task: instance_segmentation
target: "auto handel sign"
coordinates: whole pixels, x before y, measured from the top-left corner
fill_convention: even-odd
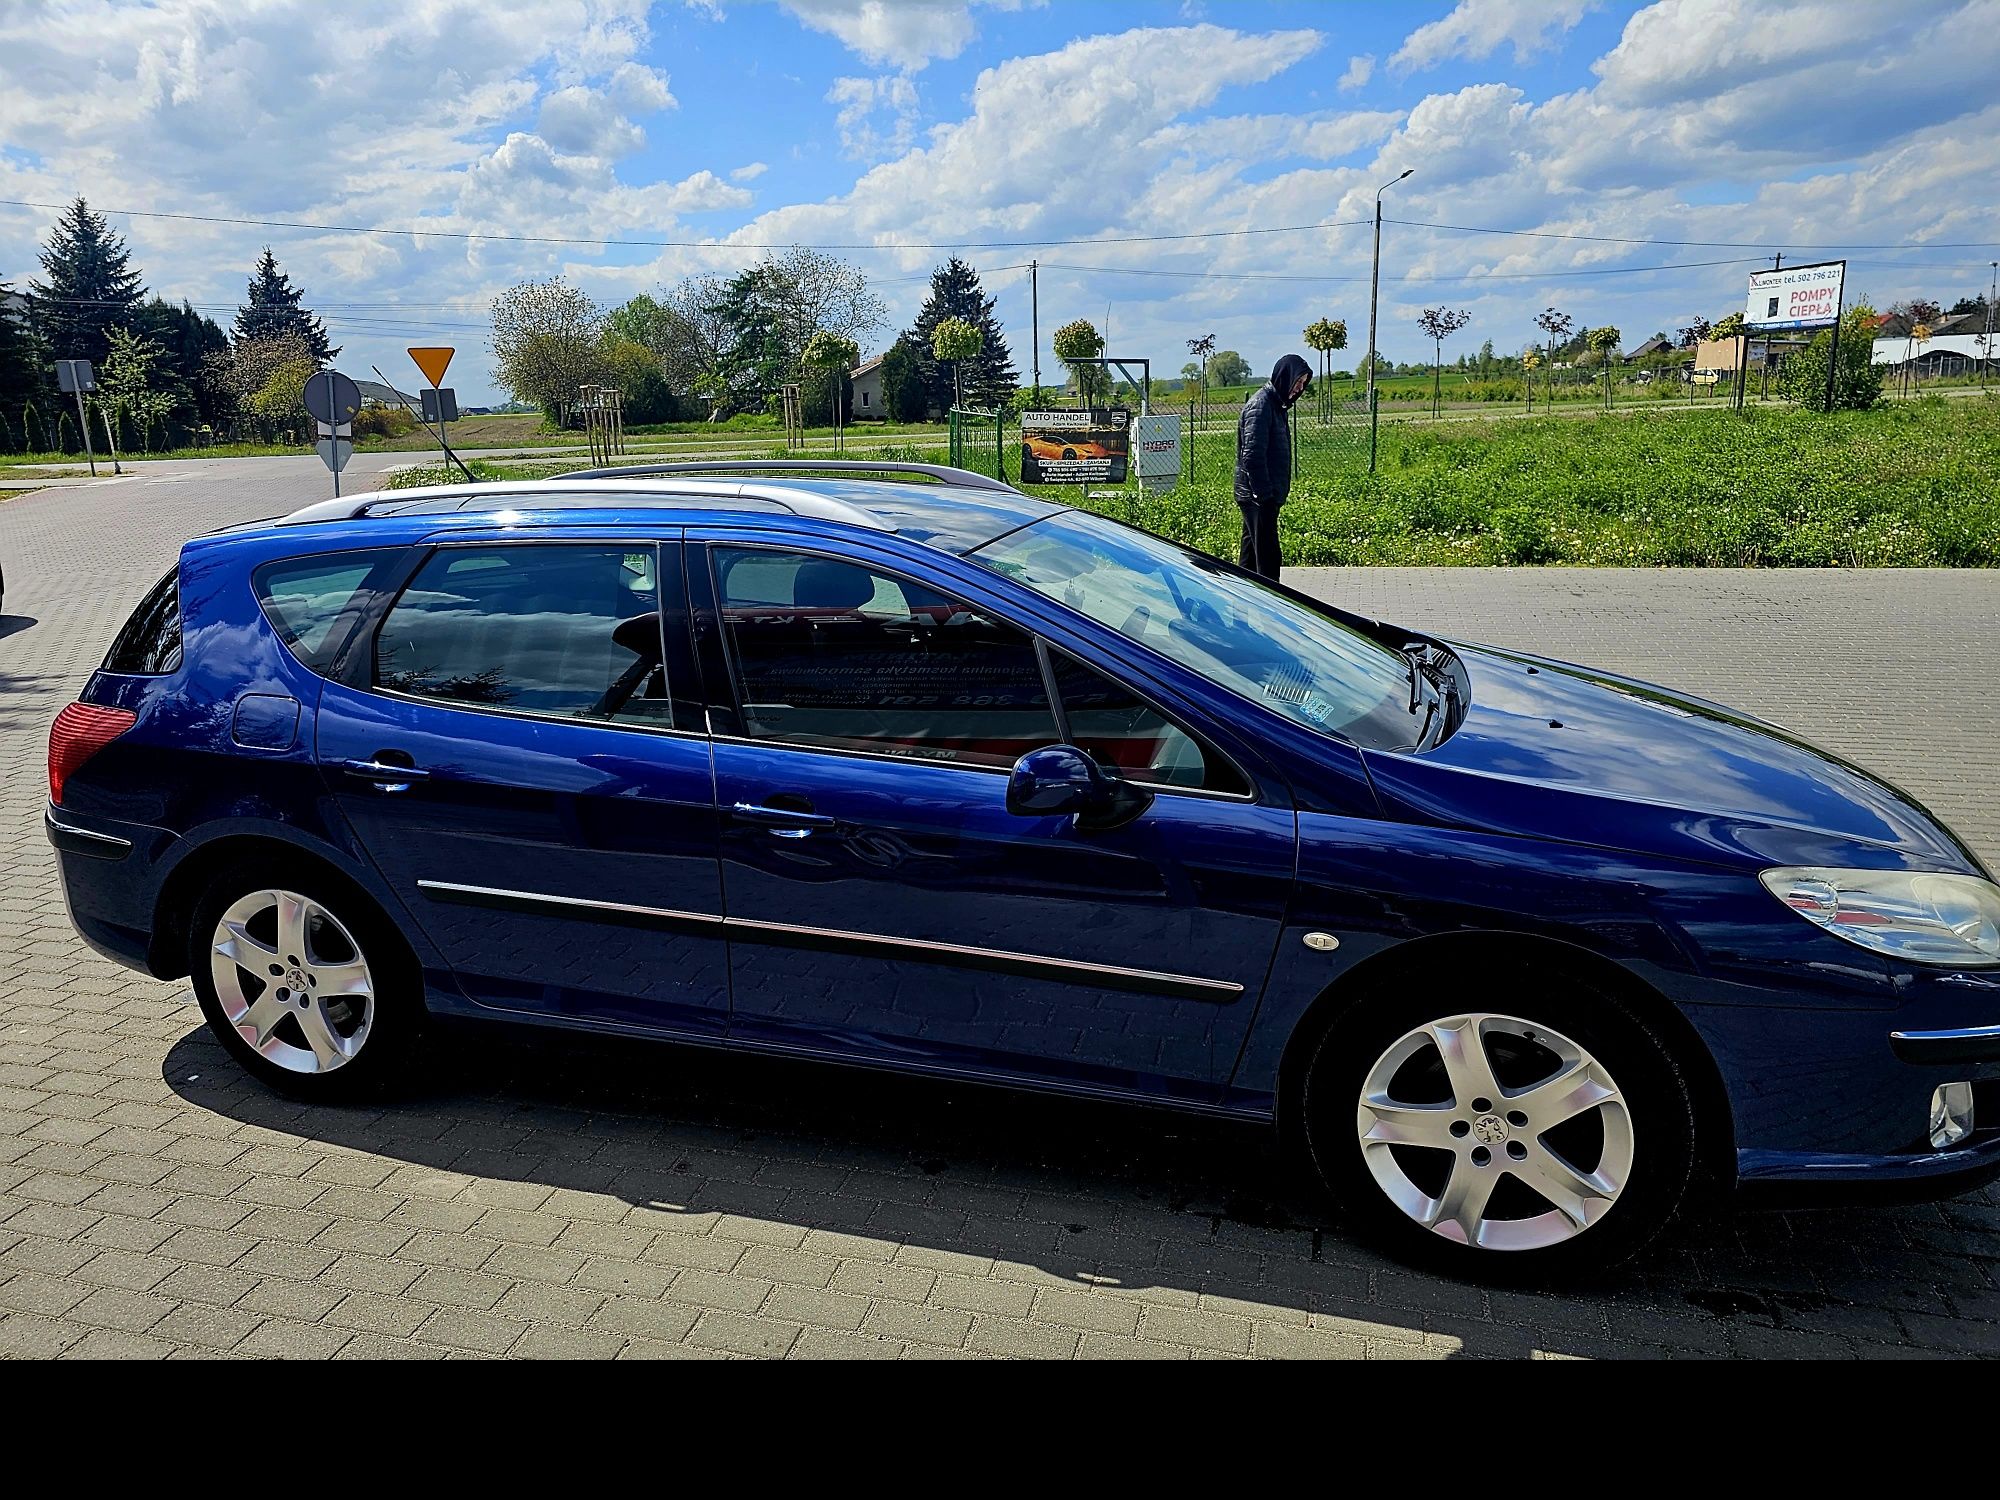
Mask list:
[[[1058,484],[1123,483],[1127,479],[1130,457],[1130,415],[1124,409],[1025,411],[1021,418],[1021,480],[1028,483]]]
[[[1837,322],[1843,299],[1844,260],[1751,273],[1745,319],[1748,327],[1761,333],[1821,327]]]

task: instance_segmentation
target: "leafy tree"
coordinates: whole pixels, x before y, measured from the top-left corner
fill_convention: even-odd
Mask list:
[[[1714,325],[1704,318],[1697,316],[1689,324],[1678,329],[1675,341],[1675,347],[1685,350],[1691,350],[1714,336]]]
[[[162,388],[172,393],[174,401],[169,420],[188,428],[205,424],[217,431],[224,430],[235,415],[235,403],[227,385],[216,377],[214,357],[227,351],[230,341],[220,326],[184,301],[177,306],[155,296],[139,308],[131,326],[160,346],[162,353]]]
[[[57,221],[39,258],[45,275],[30,284],[36,303],[40,337],[53,359],[84,359],[100,364],[109,352],[109,328],[128,324],[144,290],[139,273],[130,266],[130,248],[79,196]]]
[[[841,425],[844,420],[844,396],[849,374],[860,361],[859,347],[855,340],[830,330],[819,330],[808,339],[802,352],[801,365],[805,370],[823,373],[828,378],[829,390],[828,408],[834,425]]]
[[[952,367],[954,398],[954,406],[963,405],[963,371],[965,363],[977,359],[983,348],[984,338],[981,327],[962,318],[950,317],[939,322],[932,333],[932,355],[940,364],[949,363]]]
[[[908,333],[897,339],[883,357],[882,372],[883,400],[889,415],[898,422],[919,422],[927,412],[927,395],[919,352],[912,346]]]
[[[304,383],[318,367],[307,341],[296,332],[263,339],[240,340],[207,361],[211,379],[226,390],[235,412],[251,422],[260,435],[267,437],[284,430],[303,432],[309,419],[303,408]]]
[[[928,404],[939,411],[967,397],[980,406],[1001,407],[1018,384],[1018,375],[996,313],[996,299],[986,294],[975,268],[954,256],[945,265],[934,268],[927,297],[906,334],[918,356]],[[948,371],[944,366],[954,363],[937,355],[935,342],[938,327],[953,319],[973,326],[981,336],[980,349]]]
[[[1221,387],[1244,385],[1253,383],[1254,377],[1248,361],[1235,350],[1222,350],[1211,355],[1208,363],[1209,375],[1213,385]]]
[[[1948,315],[1981,314],[1986,310],[1986,297],[1983,292],[1975,296],[1959,298],[1948,310]]]
[[[1545,388],[1552,403],[1553,397],[1554,363],[1575,326],[1574,319],[1550,306],[1536,316],[1535,323],[1547,335],[1550,369],[1545,381]]]
[[[588,296],[558,275],[547,280],[522,282],[496,297],[491,307],[491,347],[495,357],[494,374],[499,383],[518,398],[538,405],[557,425],[567,425],[581,386],[599,382],[604,374],[601,344],[603,315]]]
[[[1080,363],[1100,356],[1104,347],[1104,338],[1087,319],[1077,319],[1058,328],[1053,335],[1052,346],[1057,358],[1068,367],[1077,384],[1080,401],[1089,405],[1105,374],[1103,367]]]
[[[666,379],[658,355],[644,343],[606,331],[599,352],[603,382],[619,390],[623,421],[630,427],[671,421],[678,415],[675,395]]]
[[[1305,343],[1319,354],[1322,398],[1325,396],[1332,352],[1345,349],[1348,341],[1347,327],[1344,320],[1333,320],[1322,317],[1306,327],[1301,334]]]
[[[1443,340],[1470,324],[1470,311],[1444,308],[1427,308],[1419,316],[1418,321],[1421,331],[1434,340],[1433,383],[1433,417],[1438,417],[1441,409],[1441,345]]]
[[[303,339],[313,359],[322,366],[340,351],[329,346],[325,330],[319,319],[302,306],[302,290],[292,286],[289,277],[280,270],[271,249],[266,246],[247,285],[247,299],[237,312],[233,329],[238,340],[258,340],[295,334]]]
[[[1587,348],[1601,359],[1604,371],[1605,404],[1608,410],[1612,404],[1611,383],[1611,366],[1619,351],[1622,340],[1621,331],[1612,324],[1586,331],[1585,340]]]
[[[1204,422],[1208,403],[1208,365],[1210,358],[1216,351],[1217,336],[1213,333],[1186,340],[1187,351],[1199,361],[1196,388],[1197,397],[1201,404]]]
[[[1747,319],[1741,310],[1729,313],[1714,323],[1710,336],[1714,340],[1732,339],[1745,335]]]
[[[673,391],[707,402],[711,421],[728,417],[729,355],[734,334],[724,313],[724,285],[720,277],[703,275],[688,278],[666,290],[654,305],[656,312],[632,311],[641,298],[626,304],[628,334],[636,326],[645,330],[639,337],[660,359],[665,378]]]
[[[1880,400],[1884,368],[1873,363],[1873,335],[1877,312],[1863,301],[1848,309],[1841,317],[1838,355],[1832,354],[1832,330],[1824,331],[1785,361],[1779,377],[1780,393],[1797,405],[1814,412],[1828,412],[1828,361],[1835,360],[1831,410],[1857,410],[1870,408]]]
[[[142,450],[149,453],[152,430],[163,423],[176,405],[175,394],[163,384],[172,377],[163,368],[164,352],[155,341],[124,328],[112,328],[108,333],[110,348],[103,365],[97,373],[98,399],[116,423],[131,422],[139,432]]]

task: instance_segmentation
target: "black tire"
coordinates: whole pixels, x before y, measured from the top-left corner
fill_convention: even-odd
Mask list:
[[[1687,1194],[1696,1158],[1696,1117],[1691,1090],[1671,1050],[1614,994],[1570,977],[1510,967],[1498,973],[1455,976],[1413,987],[1406,979],[1362,992],[1329,1026],[1304,1073],[1297,1120],[1312,1163],[1350,1222],[1398,1259],[1457,1278],[1513,1284],[1568,1280],[1595,1274],[1637,1253],[1673,1219]],[[1464,1243],[1424,1226],[1394,1202],[1371,1170],[1359,1139],[1357,1118],[1364,1082],[1376,1061],[1416,1028],[1471,1011],[1518,1019],[1572,1040],[1610,1071],[1629,1116],[1632,1165],[1610,1207],[1570,1238],[1533,1248],[1495,1249]],[[1494,1154],[1489,1169],[1508,1176],[1506,1161]],[[1521,1203],[1522,1179],[1516,1176],[1509,1201]]]
[[[332,1102],[376,1095],[392,1084],[414,1055],[422,1035],[425,1016],[420,969],[407,945],[373,900],[345,880],[309,862],[255,860],[225,867],[195,904],[187,936],[190,977],[207,1024],[228,1052],[254,1077],[271,1089],[305,1101]],[[212,951],[220,921],[236,904],[264,891],[290,892],[308,899],[334,918],[335,927],[318,924],[332,950],[343,953],[345,938],[367,965],[372,983],[371,1005],[365,1035],[352,1056],[325,1072],[299,1072],[261,1056],[230,1021],[213,972]],[[304,1050],[304,1032],[287,1033]],[[279,983],[258,974],[259,983]]]

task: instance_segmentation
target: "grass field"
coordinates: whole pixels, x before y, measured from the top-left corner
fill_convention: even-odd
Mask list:
[[[2000,400],[1923,400],[1827,417],[1789,410],[1662,410],[1621,415],[1383,425],[1378,472],[1299,480],[1280,522],[1288,564],[1707,566],[2000,566]],[[1037,486],[1046,497],[1112,514],[1209,551],[1233,556],[1240,524],[1228,488],[1228,434],[1203,438],[1202,481],[1163,494]],[[573,461],[479,465],[482,478],[536,478],[583,466]],[[402,482],[439,482],[448,476],[431,467],[403,476]],[[918,450],[889,448],[884,457],[936,457]]]

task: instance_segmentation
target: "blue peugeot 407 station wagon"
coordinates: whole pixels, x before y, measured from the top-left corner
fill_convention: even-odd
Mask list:
[[[1908,795],[1764,722],[1639,682],[1353,615],[1135,529],[948,468],[756,464],[691,473],[677,466],[346,499],[189,542],[51,731],[47,820],[74,925],[94,948],[163,979],[190,976],[213,1031],[253,1075],[305,1098],[343,1096],[406,1061],[428,1016],[485,1017],[773,1052],[1269,1120],[1291,1130],[1346,1211],[1399,1250],[1473,1274],[1572,1270],[1630,1252],[1669,1221],[1694,1180],[1892,1183],[1943,1196],[2000,1173],[2000,892],[1970,850]]]

